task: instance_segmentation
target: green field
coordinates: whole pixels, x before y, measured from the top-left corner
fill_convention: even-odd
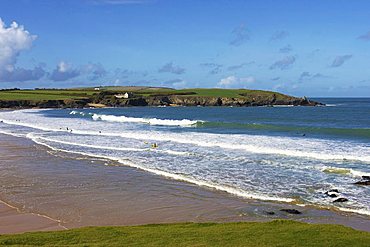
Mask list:
[[[347,227],[335,225],[310,224],[283,220],[277,220],[272,222],[260,223],[253,222],[239,223],[226,223],[222,224],[212,223],[198,223],[167,224],[136,226],[116,227],[91,227],[55,232],[47,232],[27,233],[16,235],[6,235],[0,236],[0,246],[178,246],[220,246],[224,247],[229,246],[340,246],[350,247],[355,246],[370,246],[370,233],[366,232],[356,231]]]
[[[277,99],[282,99],[288,97],[288,96],[278,93],[267,91],[240,89],[228,89],[206,88],[202,88],[184,89],[178,90],[166,88],[144,87],[102,87],[100,91],[96,91],[92,88],[68,89],[53,89],[55,90],[48,89],[26,90],[6,90],[0,91],[0,100],[8,101],[11,100],[30,100],[34,101],[41,100],[54,100],[77,99],[84,99],[89,98],[102,92],[118,93],[131,92],[140,97],[172,95],[185,96],[214,97],[237,98],[246,98],[271,97],[275,95]]]
[[[11,90],[7,91],[0,91],[0,100],[54,100],[75,99],[80,99],[87,98],[91,96],[96,92],[92,90]]]

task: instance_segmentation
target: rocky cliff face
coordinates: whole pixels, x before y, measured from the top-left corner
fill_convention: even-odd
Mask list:
[[[311,101],[305,98],[301,98],[289,97],[283,100],[278,100],[274,97],[268,98],[261,97],[252,99],[238,98],[214,97],[185,96],[157,96],[155,97],[140,98],[130,99],[125,99],[117,101],[115,105],[120,106],[160,106],[164,105],[169,106],[232,106],[265,106],[284,105],[307,106],[311,106],[322,105],[317,102]]]
[[[66,100],[42,100],[38,101],[28,100],[12,100],[8,101],[0,100],[0,108],[22,109],[25,108],[82,108],[86,106],[91,101],[87,100],[74,100],[68,99]]]
[[[269,97],[241,98],[215,97],[190,96],[174,95],[169,96],[160,96],[140,97],[136,97],[128,99],[117,99],[111,96],[100,97],[94,99],[72,100],[74,99],[62,100],[43,100],[39,101],[23,100],[16,100],[8,101],[0,100],[0,108],[79,108],[88,107],[88,103],[102,104],[113,107],[138,106],[233,106],[237,107],[260,106],[288,105],[301,106],[310,106],[323,105],[315,101],[311,101],[306,98],[299,98],[287,96],[285,99],[277,99],[273,96]]]

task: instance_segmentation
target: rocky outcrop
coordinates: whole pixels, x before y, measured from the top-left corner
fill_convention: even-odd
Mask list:
[[[321,105],[320,103],[308,100],[304,98],[298,98],[290,97],[284,100],[277,100],[273,98],[260,97],[260,98],[249,99],[240,97],[241,98],[213,97],[189,96],[182,96],[173,95],[169,96],[156,96],[142,97],[131,99],[121,99],[111,106],[171,106],[175,105],[182,106],[233,106],[237,107],[248,106],[273,106],[284,105],[307,106],[312,106]]]
[[[362,176],[362,180],[360,181],[358,181],[354,183],[355,185],[368,186],[370,185],[370,176],[364,175],[366,176]]]
[[[282,209],[279,211],[285,212],[289,214],[297,214],[295,215],[300,214],[301,214],[303,213],[295,209]]]
[[[79,100],[67,99],[65,100],[40,100],[36,101],[32,100],[12,100],[8,101],[0,100],[0,108],[10,108],[14,109],[33,108],[82,108],[86,106],[90,101],[86,99],[87,100]]]
[[[370,184],[370,180],[366,180],[368,181],[360,181],[353,183],[356,185],[360,185],[369,186]]]

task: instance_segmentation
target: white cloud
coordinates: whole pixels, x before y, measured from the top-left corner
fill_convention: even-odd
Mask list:
[[[66,80],[74,78],[80,75],[82,70],[74,68],[73,66],[63,61],[61,61],[53,71],[50,77],[51,80],[56,81],[66,81]]]
[[[23,81],[35,79],[35,69],[31,69],[29,70],[21,68],[16,68],[15,65],[18,57],[22,51],[26,50],[31,48],[33,41],[38,37],[29,33],[22,25],[18,25],[16,22],[12,22],[8,28],[5,24],[0,17],[0,81],[14,81],[15,78],[25,80]],[[42,75],[45,73],[37,73]],[[18,75],[14,75],[15,72]],[[37,70],[39,71],[39,67]],[[22,74],[22,76],[19,75]]]
[[[252,83],[256,82],[256,79],[252,76],[244,77],[240,78],[235,76],[230,76],[220,80],[217,84],[218,87],[229,88],[243,88]]]
[[[82,70],[90,76],[87,77],[91,80],[96,80],[101,78],[107,75],[108,73],[102,64],[98,63],[90,63],[86,65]]]

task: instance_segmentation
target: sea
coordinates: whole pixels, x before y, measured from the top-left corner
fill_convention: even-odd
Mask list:
[[[237,197],[315,207],[365,215],[370,215],[370,187],[353,184],[370,175],[370,98],[318,98],[314,100],[327,104],[326,106],[308,107],[301,106],[257,107],[138,107],[87,109],[31,109],[0,112],[0,133],[29,139],[36,143],[54,151],[110,160],[116,165],[136,168],[149,173],[211,189],[225,192]],[[336,197],[328,196],[328,190],[337,190]],[[339,198],[347,198],[346,202],[334,202]]]

